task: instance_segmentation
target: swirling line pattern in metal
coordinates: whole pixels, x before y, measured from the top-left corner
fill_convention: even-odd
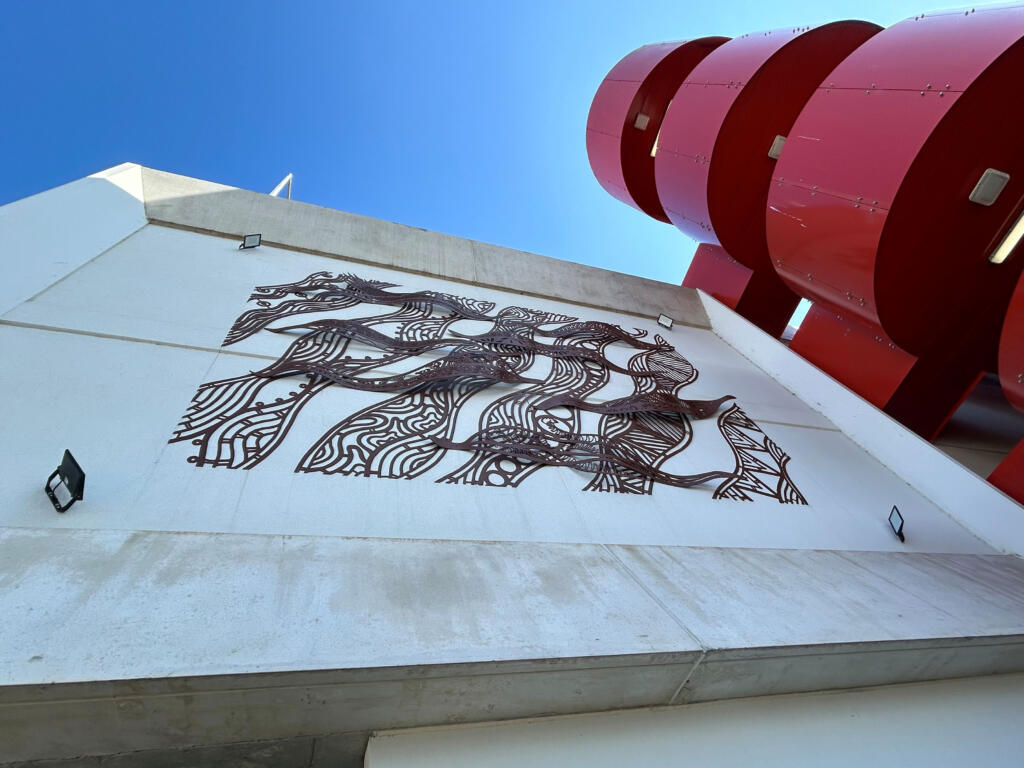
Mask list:
[[[797,488],[789,476],[786,468],[791,458],[759,428],[739,406],[733,405],[720,415],[718,423],[723,436],[736,457],[736,468],[729,478],[716,489],[714,498],[750,501],[756,495],[774,498],[781,503],[806,505],[807,501]]]
[[[436,443],[445,448],[487,453],[516,458],[530,463],[573,468],[585,472],[597,472],[603,464],[610,464],[628,469],[665,485],[687,488],[732,476],[730,471],[714,471],[691,475],[676,475],[663,472],[650,466],[634,451],[632,446],[600,435],[549,431],[539,432],[516,426],[502,425],[489,427],[463,442],[458,443],[440,438],[433,438]]]
[[[592,361],[572,356],[552,358],[550,372],[544,380],[523,391],[507,395],[488,405],[481,415],[477,435],[484,434],[493,429],[524,427],[532,434],[556,432],[578,433],[580,429],[580,414],[572,409],[562,416],[539,410],[535,406],[553,393],[579,392],[585,396],[598,390],[608,383],[610,376],[608,368]],[[503,454],[491,449],[474,451],[473,455],[463,466],[441,478],[438,482],[509,487],[516,487],[544,464],[523,455]],[[598,352],[610,344],[611,340],[587,338],[577,340],[571,337],[557,340],[558,344],[596,345]],[[473,437],[466,443],[473,444]]]
[[[265,329],[279,333],[300,332],[277,361],[258,371],[201,385],[170,442],[190,441],[198,450],[189,460],[196,465],[249,469],[279,448],[302,408],[314,397],[335,386],[394,395],[342,419],[305,452],[295,471],[400,478],[419,477],[438,465],[448,451],[468,452],[468,460],[436,482],[515,487],[544,466],[566,467],[592,475],[584,490],[650,494],[655,483],[684,488],[720,480],[713,497],[748,501],[763,495],[785,503],[807,503],[786,472],[789,456],[735,405],[720,415],[717,425],[737,460],[734,469],[679,476],[661,467],[693,442],[689,419],[711,417],[731,396],[708,400],[682,399],[677,392],[697,379],[698,371],[659,334],[649,343],[643,330],[630,333],[617,325],[511,306],[491,315],[495,303],[431,291],[391,292],[396,284],[319,271],[293,283],[257,287],[249,298],[259,306],[238,316],[224,343],[232,344]],[[499,384],[516,388],[485,405],[475,431],[466,441],[454,439],[460,413],[469,400]],[[350,309],[361,304],[393,305],[392,312],[354,319],[330,318],[271,328],[280,319]],[[588,399],[610,382],[612,374],[629,375],[634,394],[599,403]],[[448,353],[406,372],[377,375],[381,368],[443,349]],[[606,349],[619,342],[640,350],[622,367],[606,358]],[[451,325],[462,320],[489,322],[490,330],[475,334],[452,332]],[[580,429],[582,411],[600,414],[596,434],[586,434]],[[551,363],[543,380],[526,375],[538,359]],[[352,343],[379,350],[377,355],[346,355]],[[375,329],[386,324],[394,327],[393,336]],[[553,345],[537,342],[536,335],[555,339]]]
[[[435,436],[451,439],[460,410],[470,398],[495,384],[493,379],[457,378],[419,386],[362,410],[336,424],[321,437],[299,462],[296,471],[411,479],[427,472],[443,459],[446,452],[430,439]],[[527,337],[542,325],[566,318],[514,306],[502,309],[494,319],[494,328]],[[516,373],[521,373],[533,365],[533,355],[518,348],[498,346],[493,351],[502,355],[512,355]]]
[[[600,414],[679,413],[699,419],[706,418],[717,412],[721,405],[735,397],[730,394],[713,400],[691,400],[681,399],[669,392],[655,391],[618,398],[601,403],[591,403],[573,394],[556,396],[536,404],[537,409],[548,410],[558,407],[568,407]]]
[[[597,433],[629,445],[652,469],[659,469],[664,463],[687,448],[692,440],[693,432],[689,419],[681,413],[602,414]],[[636,395],[658,391],[660,387],[673,394],[697,380],[698,373],[690,361],[683,357],[660,335],[656,335],[650,348],[632,357],[626,366],[632,371],[654,371],[655,378],[633,378],[634,391]],[[653,494],[654,481],[651,477],[613,464],[604,464],[584,490],[638,494]]]

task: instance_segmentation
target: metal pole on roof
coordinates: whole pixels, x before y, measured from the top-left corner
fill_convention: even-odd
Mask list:
[[[274,197],[277,197],[283,188],[287,185],[287,199],[291,199],[293,173],[288,173],[274,188],[269,194]]]

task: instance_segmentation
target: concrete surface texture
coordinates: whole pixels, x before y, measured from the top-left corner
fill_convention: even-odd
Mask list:
[[[370,730],[608,710],[1024,671],[1024,583],[1018,506],[707,298],[683,289],[127,165],[0,209],[0,259],[16,280],[0,291],[0,357],[0,413],[0,617],[0,765],[43,760],[83,766],[198,764],[357,765]],[[192,465],[193,443],[167,443],[200,385],[262,369],[295,337],[263,331],[227,348],[220,344],[256,286],[293,282],[319,270],[387,281],[408,291],[431,290],[660,333],[700,371],[683,395],[697,400],[729,394],[790,458],[787,470],[807,504],[713,498],[713,487],[655,487],[649,496],[585,491],[586,474],[548,466],[513,488],[436,482],[464,460],[452,450],[430,473],[412,479],[294,472],[305,451],[338,419],[384,399],[382,394],[332,387],[309,402],[273,453],[250,470]],[[692,441],[665,468],[685,475],[733,465],[734,457],[714,419],[692,422]],[[85,500],[57,515],[40,489],[67,447],[87,471]],[[53,222],[90,222],[71,249],[44,228]],[[487,398],[473,396],[456,426],[456,440],[471,434]],[[614,376],[590,400],[604,403],[633,391],[624,377]],[[885,520],[894,503],[907,518],[907,542],[898,542]],[[260,231],[271,244],[239,252],[235,235]],[[660,311],[678,320],[670,332],[653,323]],[[393,310],[361,307],[339,319]],[[608,353],[624,365],[629,350]],[[483,330],[462,319],[455,329]]]
[[[733,766],[893,766],[919,765],[956,767],[976,762],[994,766],[1018,766],[1024,739],[1019,729],[1006,728],[1006,713],[1024,706],[1024,680],[1018,675],[837,693],[765,698],[658,710],[547,719],[491,725],[425,729],[376,734],[370,741],[365,764],[368,768],[457,768],[486,765],[496,768],[521,765],[610,767],[627,765],[662,766],[696,765]]]

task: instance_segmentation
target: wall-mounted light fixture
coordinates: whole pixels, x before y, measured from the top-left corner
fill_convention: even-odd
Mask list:
[[[779,158],[787,138],[781,135],[776,135],[769,149],[768,154],[769,158],[776,160],[780,159]]]
[[[1003,263],[1020,243],[1024,235],[1024,212],[1023,210],[1014,225],[989,257],[989,261],[995,264],[999,264]]]
[[[888,520],[891,527],[894,533],[899,539],[901,542],[905,542],[905,539],[903,531],[904,525],[904,520],[898,508],[894,505],[890,513]]]
[[[248,234],[243,237],[243,240],[238,249],[249,249],[257,247],[261,245],[261,234],[258,233],[254,234]]]
[[[657,320],[658,324],[663,327],[667,329],[671,329],[673,327],[674,321],[672,318],[664,314],[660,314]]]
[[[61,513],[65,512],[78,500],[84,499],[84,491],[85,474],[69,450],[65,450],[60,465],[49,477],[44,489],[56,511]],[[71,498],[66,503],[62,504],[55,493],[62,483]],[[59,477],[59,483],[54,483],[55,478]]]
[[[1010,179],[1007,173],[988,167],[982,174],[969,196],[970,201],[983,206],[990,206],[994,204]]]

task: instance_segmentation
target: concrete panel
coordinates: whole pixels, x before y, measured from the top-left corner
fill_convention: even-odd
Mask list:
[[[826,690],[841,690],[902,683],[1024,672],[1024,635],[1001,638],[960,638],[930,641],[904,641],[795,648],[721,650],[710,652],[696,668],[673,702],[677,704]]]
[[[665,312],[678,322],[708,328],[708,321],[696,292],[687,288],[374,219],[149,169],[142,169],[147,217],[151,220],[239,238],[247,232],[261,232],[268,243],[506,290],[522,294],[546,297],[653,318]]]
[[[1015,635],[1024,634],[1024,562],[1013,556],[966,556],[841,552],[614,546],[609,548],[649,591],[709,649],[725,649],[846,643],[850,642]]]
[[[332,539],[295,537],[7,529],[0,538],[0,613],[9,618],[0,666],[0,761],[61,758],[421,725],[661,705],[680,702],[1019,671],[1024,669],[1024,568],[1018,558],[825,552]]]
[[[372,729],[546,715],[555,713],[605,711],[667,703],[692,668],[696,653],[579,660],[550,660],[367,670],[132,681],[117,684],[120,695],[95,696],[95,687],[87,684],[7,689],[0,710],[0,764],[6,761],[177,749],[193,745],[254,740],[285,740],[342,729],[348,735],[327,737],[311,756],[317,766],[359,751],[364,733]],[[138,691],[134,696],[124,693],[130,686]]]
[[[695,651],[700,648],[620,566],[602,546],[339,539],[326,538],[31,529],[0,530],[3,570],[0,579],[0,615],[15,617],[1,649],[0,683],[6,685],[294,670],[354,668],[481,661]]]
[[[836,766],[867,765],[891,768],[916,765],[956,768],[963,765],[1018,766],[1024,746],[1024,737],[1017,721],[1024,702],[1024,677],[1006,676],[828,694],[770,697],[665,709],[469,726],[375,733],[368,747],[365,765],[369,768],[458,768],[485,765],[495,768],[529,765],[606,767],[634,765],[656,768],[674,766]]]
[[[4,276],[0,284],[0,315],[41,291],[146,224],[142,195],[141,167],[133,164],[124,164],[94,175],[0,207],[0,270]]]
[[[309,768],[315,748],[314,740],[311,736],[305,738],[225,744],[179,749],[136,751],[116,754],[51,760],[34,760],[27,762],[1,763],[0,768],[180,768],[184,766],[191,768]],[[362,766],[362,752],[358,763],[350,762],[352,766]],[[344,763],[339,762],[334,764],[341,767]]]

